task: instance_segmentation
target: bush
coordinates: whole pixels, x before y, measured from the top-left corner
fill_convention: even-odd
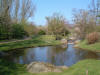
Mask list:
[[[88,34],[86,38],[87,38],[88,44],[93,44],[99,40],[99,34],[96,32],[91,32],[93,33]]]
[[[46,32],[43,30],[39,30],[38,35],[46,35]]]
[[[12,27],[12,37],[16,39],[20,39],[26,37],[24,36],[28,36],[27,35],[26,31],[25,31],[23,26],[19,24],[14,24]]]
[[[60,35],[56,35],[56,40],[61,40],[62,38],[62,36]]]

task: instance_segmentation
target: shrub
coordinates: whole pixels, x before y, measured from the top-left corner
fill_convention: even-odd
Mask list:
[[[39,30],[38,35],[46,35],[46,32],[43,30]]]
[[[89,34],[88,34],[86,38],[87,38],[88,44],[92,44],[98,41],[99,39],[99,34],[97,32],[93,32]]]
[[[25,31],[23,26],[20,24],[14,24],[12,27],[12,37],[16,39],[20,39],[25,37],[27,35],[26,31]]]

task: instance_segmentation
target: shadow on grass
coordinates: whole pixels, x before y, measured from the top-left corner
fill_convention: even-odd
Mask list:
[[[20,75],[24,73],[25,71],[26,73],[25,66],[24,65],[11,63],[12,62],[8,62],[4,60],[0,59],[0,75]]]

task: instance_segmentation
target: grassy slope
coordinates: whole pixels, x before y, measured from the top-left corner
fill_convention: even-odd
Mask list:
[[[23,48],[31,47],[42,46],[53,45],[57,45],[61,44],[60,41],[56,41],[54,36],[50,36],[48,35],[46,36],[41,36],[33,37],[32,39],[28,40],[20,41],[16,42],[12,42],[1,44],[0,45],[0,51],[6,51],[14,49]]]
[[[100,52],[100,42],[94,44],[88,45],[86,41],[83,41],[78,44],[79,46],[79,48],[92,51]]]
[[[100,60],[83,60],[85,61],[81,61],[71,67],[67,70],[62,71],[64,72],[58,73],[41,73],[33,74],[26,72],[25,68],[25,64],[23,67],[23,65],[10,63],[4,61],[0,61],[0,75],[86,75],[86,71],[88,70],[88,75],[100,75]]]
[[[69,69],[66,73],[66,74],[63,75],[86,75],[86,71],[88,70],[88,75],[100,75],[100,60],[86,60],[82,61],[76,64]]]

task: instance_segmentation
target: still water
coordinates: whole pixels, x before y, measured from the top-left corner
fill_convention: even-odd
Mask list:
[[[61,46],[54,46],[38,47],[34,48],[20,49],[8,52],[3,56],[0,57],[3,58],[9,61],[11,61],[17,63],[24,64],[28,64],[35,61],[36,62],[45,62],[53,64],[57,66],[65,66],[63,65],[67,66],[71,66],[81,60],[88,59],[100,59],[100,53],[97,53],[88,51],[80,50],[73,48],[74,45],[72,44],[68,44],[68,48],[64,48]]]

